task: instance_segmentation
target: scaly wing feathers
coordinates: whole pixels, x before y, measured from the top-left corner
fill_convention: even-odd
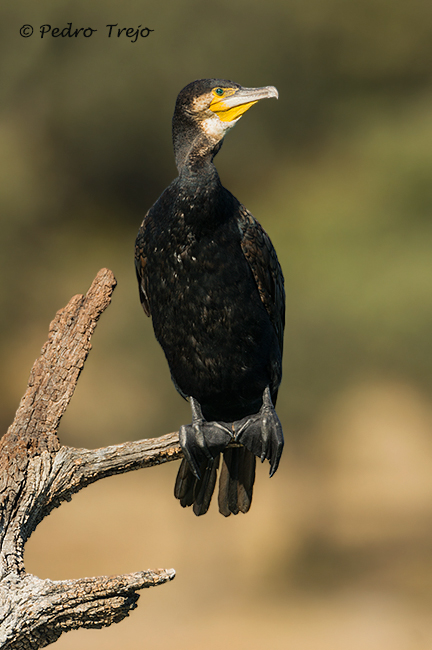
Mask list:
[[[281,353],[283,349],[283,336],[285,321],[285,295],[283,274],[274,248],[268,235],[259,223],[242,204],[239,210],[238,224],[242,235],[241,248],[254,276],[261,299],[268,313],[277,335]]]
[[[149,213],[147,212],[140,229],[136,240],[135,249],[135,267],[138,281],[140,301],[144,311],[148,317],[151,315],[150,306],[148,295],[148,288],[147,263],[147,257],[144,251],[144,238],[143,234],[144,230],[144,226]]]

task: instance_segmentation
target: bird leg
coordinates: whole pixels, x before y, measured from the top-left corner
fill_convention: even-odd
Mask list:
[[[191,404],[192,416],[192,423],[189,425],[181,425],[179,432],[179,438],[182,449],[192,471],[195,477],[199,480],[201,477],[201,467],[204,461],[212,463],[214,460],[233,438],[233,434],[228,425],[217,422],[208,422],[204,419],[201,407],[198,401],[191,396],[189,400]]]
[[[230,423],[216,422],[218,421],[209,422],[204,419],[199,402],[191,396],[192,423],[188,425],[181,425],[179,433],[179,440],[185,456],[194,475],[199,480],[201,476],[201,468],[204,463],[208,465],[212,463],[230,442],[236,442],[244,446],[262,461],[268,459],[270,463],[270,476],[274,475],[278,467],[284,444],[282,427],[273,405],[269,386],[264,389],[262,405],[258,413],[246,417],[240,420]]]
[[[273,405],[268,385],[264,390],[262,407],[258,413],[247,417],[232,424],[235,432],[234,439],[243,445],[256,456],[260,457],[262,463],[267,458],[270,463],[270,476],[273,476],[278,467],[284,444],[282,427]]]

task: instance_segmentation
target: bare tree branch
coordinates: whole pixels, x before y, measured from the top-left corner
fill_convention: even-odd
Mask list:
[[[48,339],[31,371],[27,389],[22,399],[12,424],[0,442],[0,647],[9,650],[34,650],[54,642],[63,632],[80,627],[102,627],[121,620],[135,607],[139,589],[168,582],[176,575],[173,569],[160,569],[118,576],[90,578],[62,581],[43,580],[25,572],[23,555],[25,542],[42,519],[73,494],[91,483],[108,476],[174,460],[183,457],[177,434],[173,433],[159,438],[126,443],[95,450],[77,449],[60,445],[57,435],[58,426],[72,396],[84,363],[91,348],[90,340],[100,316],[109,304],[116,282],[111,270],[101,269],[86,295],[73,297],[66,307],[58,312],[50,326]]]
[[[78,449],[63,446],[59,452],[56,459],[57,472],[47,494],[47,498],[54,508],[64,499],[68,499],[71,494],[100,479],[115,474],[124,473],[145,467],[149,467],[182,458],[183,454],[179,442],[177,433],[172,433],[153,439],[147,439],[110,446],[96,450]]]

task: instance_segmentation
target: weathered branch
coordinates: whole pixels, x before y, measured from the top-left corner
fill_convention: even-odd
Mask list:
[[[136,592],[141,589],[162,584],[174,578],[175,573],[173,569],[141,572],[117,576],[61,581],[43,580],[28,574],[21,578],[11,576],[3,580],[0,586],[1,647],[8,650],[40,648],[56,641],[63,632],[81,627],[88,628],[100,628],[122,620],[135,608],[139,596]]]
[[[60,420],[69,403],[91,346],[90,340],[100,316],[109,304],[116,282],[111,271],[104,269],[99,272],[86,295],[73,297],[66,307],[58,312],[50,327],[48,339],[32,369],[27,388],[11,426],[0,442],[0,648],[34,650],[54,642],[63,632],[80,627],[102,627],[121,620],[135,607],[139,589],[168,582],[175,576],[174,570],[161,569],[118,576],[62,581],[42,580],[25,572],[23,556],[25,543],[38,524],[57,506],[73,494],[91,483],[108,476],[179,459],[182,455],[177,433],[172,433],[159,438],[126,443],[95,450],[77,449],[60,445],[57,435]]]
[[[54,478],[47,496],[54,507],[61,501],[68,498],[71,494],[100,479],[112,475],[152,466],[181,458],[183,454],[179,442],[177,433],[171,433],[155,439],[147,439],[110,446],[96,450],[78,449],[63,446],[57,455],[56,464],[59,469],[57,474],[53,473]]]

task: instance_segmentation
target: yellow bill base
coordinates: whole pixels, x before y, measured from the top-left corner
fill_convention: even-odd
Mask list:
[[[217,114],[221,121],[228,122],[234,121],[240,117],[253,105],[257,103],[257,100],[235,106],[230,108],[226,106],[223,101],[219,101],[210,106],[210,108],[213,112]]]

